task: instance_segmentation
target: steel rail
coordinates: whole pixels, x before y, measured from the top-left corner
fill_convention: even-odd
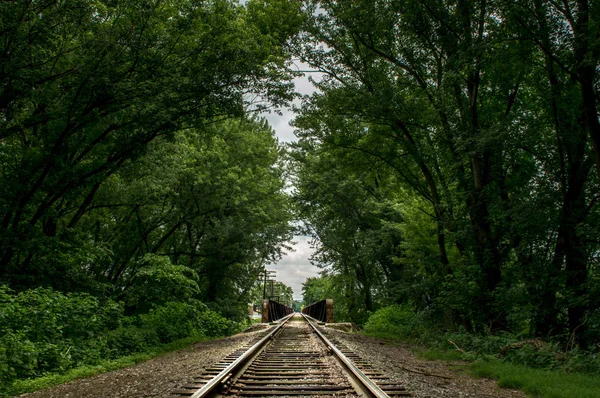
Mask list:
[[[188,398],[202,398],[206,397],[211,393],[225,380],[229,378],[232,373],[236,371],[238,367],[242,365],[259,350],[261,349],[266,342],[273,338],[276,333],[282,329],[283,325],[295,314],[293,313],[279,320],[280,324],[276,327],[259,341],[251,347],[242,355],[224,369],[206,384],[192,395]]]
[[[302,315],[321,340],[328,346],[343,364],[353,373],[356,378],[374,397],[381,398],[389,398],[389,396],[367,376],[349,359],[314,325],[310,318],[316,321],[317,320],[302,313]]]

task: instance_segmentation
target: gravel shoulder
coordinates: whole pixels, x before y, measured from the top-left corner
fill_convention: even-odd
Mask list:
[[[457,365],[464,365],[468,362],[460,361],[431,361],[418,358],[409,345],[397,342],[355,334],[350,334],[327,328],[327,333],[344,343],[363,358],[369,361],[377,368],[395,381],[405,386],[416,398],[443,397],[468,397],[487,398],[491,397],[506,398],[526,398],[525,394],[521,391],[499,388],[493,380],[474,378],[466,374],[455,371]]]
[[[93,376],[21,396],[29,398],[135,398],[164,397],[201,374],[203,369],[219,361],[230,353],[248,343],[265,330],[261,329],[239,334],[226,338],[198,343],[186,349],[170,353],[130,367]],[[460,361],[429,361],[418,358],[409,346],[401,343],[328,329],[327,333],[341,341],[392,379],[407,387],[416,398],[435,397],[491,397],[506,398],[511,397],[526,398],[525,394],[519,391],[498,388],[495,381],[475,378],[452,370],[452,366],[467,364]]]
[[[20,396],[30,398],[62,398],[66,397],[79,398],[133,398],[164,397],[170,395],[171,391],[191,382],[194,377],[200,375],[203,369],[218,361],[255,338],[259,333],[263,333],[263,328],[253,331],[239,334],[226,338],[198,343],[186,349],[170,353],[130,367],[101,374]]]

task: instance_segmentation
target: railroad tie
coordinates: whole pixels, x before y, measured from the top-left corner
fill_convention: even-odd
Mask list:
[[[173,391],[171,397],[183,397],[204,398],[210,396],[242,397],[295,396],[333,396],[356,397],[364,395],[381,398],[412,396],[404,387],[394,382],[382,372],[340,342],[333,339],[329,340],[311,319],[296,315],[287,319],[281,324],[265,332],[241,348],[233,352],[221,361],[206,368],[202,374],[194,378],[188,383]]]

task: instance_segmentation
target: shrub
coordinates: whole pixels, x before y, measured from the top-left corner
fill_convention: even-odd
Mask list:
[[[463,330],[445,333],[440,331],[440,325],[425,322],[422,316],[416,313],[407,305],[392,305],[376,311],[367,322],[364,329],[367,334],[377,336],[423,343],[427,346],[446,352],[456,352],[457,347],[461,349],[463,359],[489,359],[537,369],[553,370],[558,369],[569,372],[578,372],[596,375],[600,375],[600,356],[597,351],[584,351],[576,347],[565,352],[558,343],[550,341],[532,340],[524,340],[519,336],[506,333],[494,335],[490,334],[477,334],[467,333]],[[433,357],[441,357],[437,351]]]
[[[2,315],[0,319],[0,332],[11,330],[20,330],[32,341],[56,342],[63,339],[85,340],[97,334],[101,334],[118,326],[123,316],[123,308],[118,304],[109,300],[101,301],[97,298],[84,293],[73,293],[65,294],[46,288],[27,290],[17,294],[12,293],[6,286],[0,286],[0,306]]]
[[[374,314],[370,316],[364,327],[365,333],[373,335],[378,335],[384,337],[407,338],[418,335],[419,331],[417,319],[416,315],[408,305],[393,305],[377,310]]]
[[[214,311],[210,310],[205,310],[202,314],[198,321],[201,330],[203,335],[209,337],[218,337],[227,335],[232,333],[235,331],[236,327],[235,323],[230,321],[222,316],[218,313]]]
[[[35,342],[35,349],[37,356],[37,362],[36,377],[50,371],[61,372],[71,368],[73,364],[70,352],[73,346],[69,340],[65,340],[57,343],[41,342]]]
[[[441,336],[442,338],[440,342],[443,348],[451,349],[455,349],[454,345],[449,341],[451,341],[465,351],[477,353],[481,355],[495,355],[499,353],[502,348],[519,341],[518,339],[510,335],[483,335],[471,334],[463,332],[462,333],[456,332],[458,333],[447,333]]]
[[[135,353],[145,352],[151,348],[160,345],[160,340],[156,330],[131,326],[124,326],[108,333],[106,337],[106,346],[107,352],[103,357],[112,358],[129,355]]]
[[[152,351],[162,344],[189,337],[216,337],[226,335],[235,329],[236,324],[226,319],[199,301],[190,299],[185,302],[168,302],[151,310],[147,314],[125,317],[122,305],[109,300],[103,300],[84,293],[73,293],[65,294],[46,288],[39,288],[16,293],[5,286],[0,286],[0,381],[4,386],[19,378],[38,377],[50,372],[63,372],[76,366],[96,364],[105,359],[115,359],[124,356]]]
[[[35,375],[35,371],[37,366],[37,353],[35,344],[26,338],[25,333],[8,331],[3,334],[0,338],[0,380],[4,383],[17,377],[27,377]]]
[[[193,306],[185,303],[169,302],[164,305],[151,310],[148,314],[139,315],[141,327],[154,330],[162,343],[167,343],[177,339],[189,336],[195,333],[194,321],[197,317],[197,309]]]
[[[161,342],[166,343],[182,338],[195,335],[200,336],[215,337],[225,335],[231,327],[231,322],[221,316],[217,313],[208,309],[204,304],[196,300],[191,300],[187,303],[173,302],[169,302],[152,310],[147,314],[139,315],[140,326],[150,329],[155,330]]]

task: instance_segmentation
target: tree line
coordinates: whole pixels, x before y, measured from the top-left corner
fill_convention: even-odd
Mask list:
[[[169,313],[192,311],[195,322],[189,330],[201,329],[205,304],[231,319],[243,320],[265,263],[276,261],[293,233],[292,220],[303,220],[318,249],[312,260],[324,268],[324,275],[304,285],[313,296],[330,295],[342,317],[362,324],[377,307],[393,303],[406,304],[441,328],[463,328],[469,332],[511,331],[590,346],[600,337],[599,242],[600,157],[598,112],[599,4],[587,1],[429,0],[269,1],[136,1],[130,2],[38,0],[0,3],[0,277],[2,302],[17,318],[0,325],[4,352],[24,352],[15,344],[45,335],[26,328],[18,309],[30,302],[42,308],[54,300],[69,312],[85,301],[91,314],[98,308],[120,313],[118,322],[100,329],[121,328],[115,339],[123,342],[134,324],[139,335],[150,324],[170,326]],[[251,113],[294,100],[290,61],[297,58],[324,74],[316,93],[303,100],[294,123],[299,140],[285,156],[270,127]],[[43,342],[46,352],[88,337],[78,333]],[[286,178],[297,187],[291,198],[285,194]]]
[[[164,345],[180,339],[190,342],[232,333],[247,323],[248,305],[255,299],[257,279],[266,264],[278,260],[292,235],[290,199],[284,192],[286,171],[282,164],[283,149],[267,122],[255,116],[262,110],[282,105],[294,98],[291,72],[287,69],[289,37],[296,32],[301,21],[297,5],[286,1],[201,1],[26,0],[0,3],[0,314],[0,393],[17,394],[28,390],[19,380],[87,365],[104,366],[106,360],[161,351]]]
[[[293,7],[285,2],[249,2],[244,7],[233,1],[143,1],[135,2],[39,0],[1,3],[0,47],[0,281],[19,291],[44,285],[65,292],[85,292],[123,302],[131,312],[142,312],[154,304],[193,297],[209,303],[232,302],[219,308],[236,319],[246,312],[251,286],[264,264],[277,258],[290,233],[288,199],[283,193],[283,174],[279,159],[282,150],[269,126],[246,112],[283,104],[292,98],[290,74],[285,67],[287,38],[295,29]],[[250,100],[259,94],[261,103]]]
[[[324,289],[339,298],[337,306],[356,322],[364,323],[369,312],[386,303],[408,303],[430,321],[447,328],[460,327],[472,332],[509,331],[591,345],[600,338],[599,229],[600,124],[599,117],[600,4],[586,1],[478,1],[474,0],[364,1],[333,2],[316,0],[307,2],[302,32],[295,42],[295,55],[325,75],[316,85],[319,90],[304,101],[294,122],[300,139],[291,152],[296,172],[298,210],[319,247],[312,260],[324,269],[324,276],[305,285],[308,293]]]

